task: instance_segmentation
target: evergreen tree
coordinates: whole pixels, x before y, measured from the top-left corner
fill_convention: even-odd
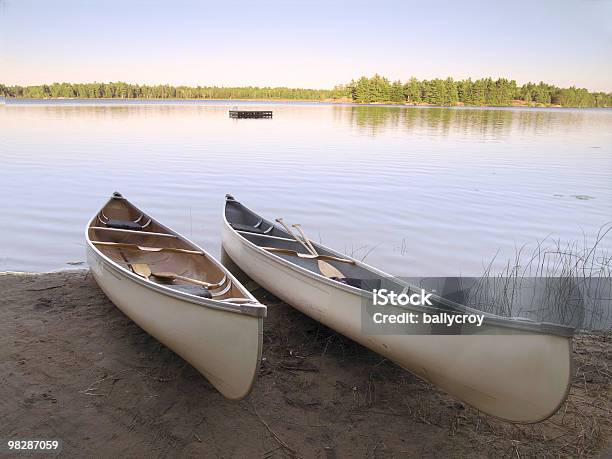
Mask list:
[[[408,82],[403,87],[405,100],[409,102],[414,104],[422,102],[422,89],[421,84],[415,77],[411,77]]]
[[[453,79],[449,77],[445,81],[445,94],[446,98],[445,101],[445,105],[456,105],[459,100],[458,91],[458,87],[456,83]]]
[[[390,90],[390,101],[396,103],[404,103],[406,99],[404,93],[403,88],[403,84],[399,80],[392,83]]]

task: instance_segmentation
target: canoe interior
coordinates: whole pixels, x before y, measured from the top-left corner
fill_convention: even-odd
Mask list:
[[[228,199],[225,208],[225,216],[228,222],[234,229],[248,227],[252,227],[267,234],[252,233],[245,231],[240,231],[241,236],[259,247],[273,247],[293,250],[300,253],[308,253],[305,248],[283,229],[258,215],[238,202]],[[336,268],[347,278],[364,280],[365,289],[371,291],[373,284],[380,288],[384,288],[400,292],[405,290],[406,286],[395,281],[390,277],[383,276],[362,266],[330,260],[325,262]],[[317,274],[321,274],[316,260],[308,259],[280,253],[274,253],[274,255]],[[321,255],[339,256],[338,254],[312,241],[317,251]],[[439,307],[449,308],[446,305]]]
[[[209,259],[201,249],[168,229],[141,211],[124,198],[112,198],[88,227],[88,236],[91,241],[131,244],[142,247],[159,248],[175,248],[196,251],[200,254],[182,253],[159,251],[155,252],[139,250],[135,248],[117,247],[94,244],[104,255],[128,271],[132,271],[129,265],[135,263],[147,263],[153,272],[170,272],[186,277],[210,283],[217,283],[225,277],[225,272]],[[95,228],[109,228],[104,222],[109,220],[118,220],[130,222],[137,222],[145,227],[141,230],[135,231],[117,231],[99,230]],[[232,282],[231,288],[223,294],[213,298],[217,300],[232,298],[247,298],[246,294]],[[170,286],[193,285],[181,280],[166,280],[151,276],[149,280],[153,283]],[[155,235],[150,233],[159,233],[163,235]],[[183,288],[178,286],[177,291]]]
[[[306,254],[306,249],[281,227],[277,224],[264,219],[231,197],[226,197],[225,216],[229,225],[238,231],[239,235],[259,247],[270,247],[287,249]],[[569,336],[573,335],[573,328],[555,324],[547,324],[545,330],[536,322],[530,323],[512,318],[503,317],[479,311],[445,297],[446,285],[442,289],[441,296],[435,295],[430,299],[432,306],[425,306],[421,310],[436,311],[463,314],[467,312],[485,314],[485,323],[499,325],[510,333],[513,329],[558,334]],[[360,288],[364,294],[369,293],[375,288],[382,288],[399,293],[419,292],[420,288],[415,285],[411,285],[379,272],[364,264],[357,263],[353,265],[341,262],[325,260],[339,270],[346,278],[357,281],[349,283],[353,287]],[[288,254],[268,252],[278,257],[318,275],[322,275],[316,260],[298,257]],[[319,244],[312,242],[319,254],[346,257]],[[447,287],[451,295],[456,288],[454,284]]]
[[[264,232],[272,227],[270,231],[265,234],[251,233],[241,230],[240,235],[260,247],[269,247],[289,249],[301,253],[308,254],[305,248],[283,229],[262,218],[236,201],[228,200],[225,210],[226,220],[235,228],[251,227]],[[335,261],[325,261],[342,272],[344,276],[349,278],[373,280],[378,279],[383,279],[383,277],[363,267]],[[301,258],[276,252],[275,255],[315,273],[320,274],[316,260]],[[337,254],[313,242],[318,254],[336,256]]]

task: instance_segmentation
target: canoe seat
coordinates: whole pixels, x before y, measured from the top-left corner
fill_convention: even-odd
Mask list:
[[[132,221],[115,219],[109,219],[106,223],[105,221],[106,226],[110,228],[120,229],[124,229],[136,231],[142,231],[144,227],[140,224]]]
[[[231,227],[236,230],[238,231],[242,231],[259,234],[268,234],[271,230],[273,228],[272,226],[266,230],[263,230],[260,228],[249,225],[245,225],[236,223],[230,223]]]
[[[204,298],[212,299],[212,295],[210,291],[203,287],[196,285],[187,285],[171,284],[165,285],[174,290]]]

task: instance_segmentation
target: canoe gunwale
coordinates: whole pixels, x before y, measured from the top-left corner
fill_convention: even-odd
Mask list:
[[[227,219],[225,209],[229,201],[235,202],[261,218],[268,224],[274,225],[232,197],[231,199],[226,197],[223,214],[223,224],[242,244],[273,262],[279,264],[292,271],[299,273],[324,284],[332,288],[341,290],[351,294],[363,297],[369,296],[368,292],[346,284],[340,283],[315,272],[295,264],[271,252],[266,251],[256,244],[249,240],[239,231],[233,228]],[[438,296],[434,294],[432,298],[436,301],[448,306],[459,312],[484,314],[483,324],[540,334],[554,335],[571,338],[575,335],[575,328],[558,324],[543,322],[528,322],[500,316],[480,311]],[[328,251],[333,255],[355,261],[355,265],[363,268],[379,276],[393,279],[399,284],[412,289],[416,287],[396,277],[382,271],[363,262],[312,241],[314,246]],[[403,305],[396,306],[410,311],[436,313],[441,309],[427,306]]]
[[[222,302],[193,295],[175,290],[160,284],[155,283],[140,276],[126,269],[108,257],[93,244],[89,236],[89,231],[97,217],[99,211],[88,223],[85,230],[85,238],[88,248],[103,265],[113,274],[141,285],[158,293],[204,307],[261,318],[266,317],[267,313],[267,307],[258,302],[245,288],[243,292],[247,298],[257,302],[256,304],[237,304]],[[230,281],[235,285],[239,286],[241,285],[227,269],[219,263],[202,248],[185,237],[156,221],[156,223],[175,236],[188,242],[199,249],[204,256],[221,268]],[[123,197],[117,197],[113,196],[108,202],[114,199],[122,199],[128,201]]]

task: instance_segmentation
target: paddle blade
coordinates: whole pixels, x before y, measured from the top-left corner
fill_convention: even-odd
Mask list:
[[[140,276],[146,278],[144,279],[149,279],[152,273],[150,268],[148,264],[144,263],[134,263],[129,265],[132,268],[133,272]]]
[[[318,260],[318,267],[320,271],[324,276],[329,278],[334,277],[340,279],[346,278],[340,271],[330,264],[322,260]]]

